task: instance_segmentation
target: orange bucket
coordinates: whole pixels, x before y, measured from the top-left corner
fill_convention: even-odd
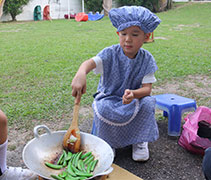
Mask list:
[[[79,22],[82,21],[87,21],[88,19],[88,15],[83,12],[80,13],[79,13],[75,16],[75,20]]]

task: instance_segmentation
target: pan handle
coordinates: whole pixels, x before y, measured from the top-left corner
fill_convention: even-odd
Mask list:
[[[45,125],[39,125],[35,127],[34,128],[34,134],[35,138],[39,138],[40,136],[38,132],[39,129],[46,129],[44,130],[48,133],[46,134],[51,134],[51,132],[49,128]]]

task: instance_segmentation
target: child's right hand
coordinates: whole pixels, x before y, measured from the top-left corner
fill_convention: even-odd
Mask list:
[[[79,68],[79,69],[72,81],[71,85],[72,87],[72,96],[77,97],[76,99],[77,103],[80,99],[81,95],[85,93],[86,93],[86,76],[89,72],[95,68],[96,68],[96,65],[93,59],[89,59],[89,60],[84,61]],[[78,98],[79,100],[77,100]]]
[[[80,72],[78,72],[73,79],[71,84],[72,90],[72,96],[77,97],[77,96],[81,96],[82,94],[86,93],[86,72],[85,74]]]

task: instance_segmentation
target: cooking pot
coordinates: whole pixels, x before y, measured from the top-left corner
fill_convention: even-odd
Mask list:
[[[57,175],[64,170],[55,170],[48,167],[45,164],[46,161],[50,162],[63,152],[63,148],[62,144],[64,135],[67,131],[61,131],[51,132],[47,126],[43,125],[39,125],[34,128],[34,134],[35,138],[28,142],[25,146],[22,153],[23,160],[26,166],[35,173],[41,177],[46,179],[53,180],[50,175],[54,174]],[[81,150],[91,151],[95,157],[95,159],[99,160],[97,165],[93,173],[93,177],[88,178],[86,179],[91,179],[97,176],[105,175],[110,173],[113,169],[111,166],[113,162],[114,158],[114,154],[110,145],[103,140],[98,137],[88,133],[80,132],[81,136]],[[45,129],[46,133],[39,135],[39,129]]]

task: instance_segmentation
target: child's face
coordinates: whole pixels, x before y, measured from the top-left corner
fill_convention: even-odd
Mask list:
[[[132,59],[135,58],[136,55],[138,51],[142,46],[145,40],[146,36],[146,34],[137,26],[132,26],[123,30],[118,33],[119,34],[120,46],[122,47],[125,54],[127,56]]]

